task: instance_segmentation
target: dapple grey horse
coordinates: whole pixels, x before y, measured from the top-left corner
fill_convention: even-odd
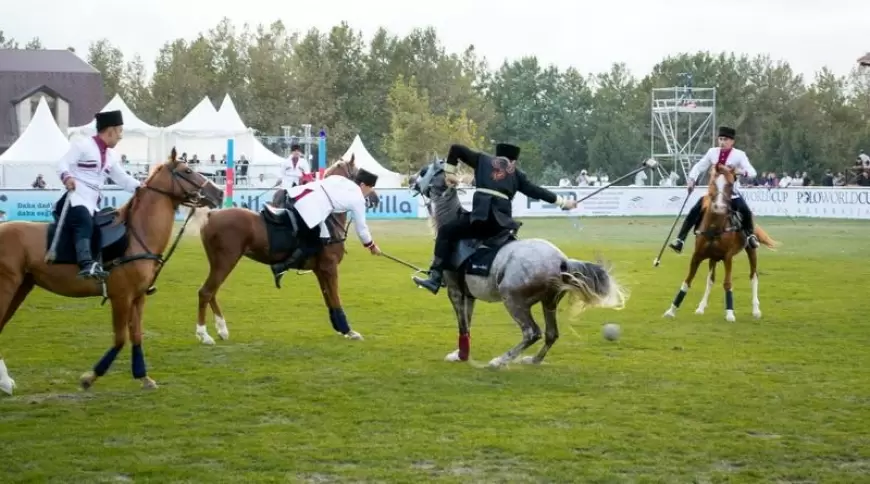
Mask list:
[[[488,277],[463,274],[448,269],[443,273],[449,296],[457,317],[459,333],[458,349],[446,356],[446,361],[467,361],[470,355],[470,328],[475,301],[502,302],[522,331],[522,342],[489,362],[490,367],[502,367],[518,358],[522,352],[541,339],[541,330],[531,314],[531,307],[541,302],[545,322],[544,345],[535,356],[526,356],[519,362],[531,364],[540,364],[559,336],[556,314],[558,305],[567,293],[576,295],[579,307],[599,307],[617,309],[623,308],[629,296],[604,264],[571,259],[549,241],[541,239],[514,240],[500,248],[491,265]],[[446,184],[443,160],[436,160],[412,178],[411,190],[426,198],[432,225],[436,229],[455,219],[464,211],[456,189]]]

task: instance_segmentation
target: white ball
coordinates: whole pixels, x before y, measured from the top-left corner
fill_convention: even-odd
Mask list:
[[[613,341],[617,340],[620,336],[621,332],[620,325],[613,323],[609,323],[604,325],[603,330],[603,335],[605,339],[609,341]]]

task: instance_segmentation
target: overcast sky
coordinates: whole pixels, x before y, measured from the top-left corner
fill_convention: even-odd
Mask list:
[[[129,55],[140,53],[152,69],[155,54],[164,42],[179,37],[190,38],[210,28],[226,15],[237,24],[269,23],[279,18],[292,30],[327,29],[343,20],[369,38],[380,25],[397,34],[405,34],[415,27],[434,26],[447,49],[458,51],[471,43],[495,65],[505,59],[535,54],[542,61],[564,67],[572,66],[585,73],[606,71],[613,62],[625,62],[636,76],[645,75],[662,57],[682,51],[731,51],[750,54],[768,54],[773,58],[787,60],[793,68],[811,78],[825,65],[840,75],[849,72],[859,56],[870,50],[870,0],[700,0],[693,2],[682,0],[621,0],[522,2],[515,0],[438,0],[434,1],[364,0],[314,0],[307,9],[299,9],[299,3],[277,0],[250,0],[227,2],[219,0],[117,0],[39,0],[3,2],[0,30],[22,42],[38,35],[49,48],[75,47],[83,56],[89,42],[105,36]]]

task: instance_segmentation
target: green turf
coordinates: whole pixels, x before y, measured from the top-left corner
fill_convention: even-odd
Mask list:
[[[866,244],[870,231],[867,222],[761,220],[772,236],[786,244],[777,252],[761,251],[761,322],[751,319],[746,257],[735,262],[737,323],[725,323],[721,287],[718,283],[705,316],[692,314],[703,290],[703,272],[675,321],[661,319],[684,275],[688,257],[667,253],[660,268],[651,265],[671,222],[653,218],[628,220],[527,220],[521,235],[547,237],[575,258],[592,258],[597,250],[611,261],[632,295],[624,312],[591,310],[575,318],[567,306],[560,312],[562,336],[541,367],[516,366],[496,371],[441,361],[456,345],[455,319],[444,294],[433,296],[412,286],[408,270],[383,258],[372,257],[352,239],[341,269],[343,300],[351,323],[367,340],[351,342],[333,333],[313,275],[287,276],[282,291],[274,289],[268,268],[244,260],[220,294],[232,338],[213,347],[199,346],[194,335],[197,290],[208,270],[197,238],[185,242],[162,275],[159,293],[149,299],[145,314],[145,351],[150,373],[162,387],[146,393],[131,379],[129,349],[90,393],[77,390],[78,376],[94,364],[112,342],[108,309],[95,300],[71,300],[35,291],[0,337],[0,346],[18,386],[16,396],[0,398],[0,482],[487,482],[870,482],[870,310]],[[519,341],[520,333],[499,304],[480,304],[474,318],[472,357],[483,364]],[[382,250],[422,265],[429,263],[431,237],[423,221],[371,223]],[[615,344],[601,338],[601,325],[609,320],[621,324],[624,336]]]

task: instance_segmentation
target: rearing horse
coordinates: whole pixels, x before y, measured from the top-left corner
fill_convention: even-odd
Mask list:
[[[79,298],[104,295],[111,301],[114,344],[92,370],[81,377],[81,386],[87,389],[106,373],[127,340],[127,332],[132,345],[132,376],[140,380],[145,388],[156,388],[156,383],[147,375],[142,347],[142,320],[146,295],[165,260],[162,255],[170,240],[176,211],[180,205],[216,207],[221,205],[224,192],[177,158],[173,147],[169,161],[158,166],[127,203],[117,211],[100,212],[95,219],[95,230],[101,231],[101,254],[105,262],[104,267],[110,272],[105,284],[105,295],[101,283],[76,277],[77,267],[68,231],[61,233],[57,257],[52,264],[45,261],[49,242],[57,223],[9,222],[0,226],[0,333],[35,286],[58,295]],[[11,395],[15,383],[8,374],[4,361],[0,357],[0,390]]]
[[[211,308],[215,318],[215,326],[219,337],[225,341],[229,336],[226,320],[215,297],[219,289],[243,256],[263,264],[273,264],[286,258],[289,254],[273,251],[270,242],[270,228],[266,225],[278,223],[266,219],[269,215],[269,208],[264,208],[261,214],[240,207],[210,211],[200,231],[201,240],[209,263],[209,274],[200,289],[196,333],[197,338],[202,344],[212,345],[216,343],[208,333],[205,321],[207,307]],[[346,223],[346,214],[341,213],[330,216],[333,221],[330,225],[331,241],[318,253],[306,260],[303,269],[312,270],[317,277],[333,328],[349,339],[362,340],[362,335],[351,329],[341,304],[338,280],[338,267],[345,253]],[[343,176],[352,180],[358,171],[353,155],[349,161],[338,161],[325,171],[324,176]],[[372,192],[369,202],[377,204],[377,196]]]
[[[696,238],[688,275],[674,299],[670,308],[664,313],[663,317],[674,318],[696,275],[701,262],[709,259],[709,273],[705,292],[695,312],[697,314],[704,314],[715,278],[716,265],[721,261],[726,269],[723,284],[726,302],[726,321],[735,322],[732,286],[732,269],[733,257],[744,249],[747,253],[750,264],[750,279],[752,291],[753,316],[757,319],[762,316],[758,294],[757,250],[746,244],[746,238],[740,229],[741,225],[738,213],[732,211],[730,206],[736,175],[731,169],[723,165],[715,165],[710,171],[710,181],[707,194],[703,201],[704,213]],[[760,243],[773,250],[778,244],[757,224],[754,232]]]

